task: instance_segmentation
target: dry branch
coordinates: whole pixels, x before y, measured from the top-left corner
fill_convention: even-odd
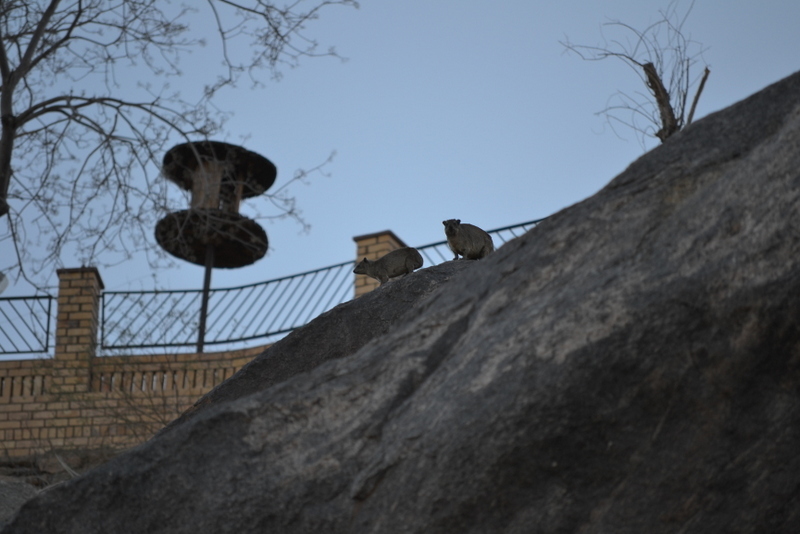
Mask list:
[[[708,77],[710,73],[710,68],[706,67],[702,78],[697,91],[693,100],[689,115],[686,122],[686,127],[692,122],[696,107],[705,84]]]
[[[674,133],[679,130],[679,125],[672,106],[670,102],[670,96],[655,68],[654,63],[648,62],[643,65],[647,85],[654,95],[661,119],[661,129],[655,135],[663,142]]]

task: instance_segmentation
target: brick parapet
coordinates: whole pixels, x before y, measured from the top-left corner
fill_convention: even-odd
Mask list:
[[[65,387],[73,382],[84,380],[82,375],[69,374],[84,369],[80,361],[22,360],[0,362],[0,458],[13,460],[41,458],[54,451],[65,452],[87,450],[119,450],[139,444],[195,403],[200,397],[231,376],[264,350],[266,345],[242,350],[197,354],[161,354],[138,356],[119,356],[94,358],[87,389]],[[61,380],[60,387],[53,387],[50,381]]]
[[[100,297],[104,286],[98,272],[95,268],[60,269],[55,350],[53,359],[0,361],[0,457],[13,460],[40,458],[49,451],[116,450],[139,444],[191,406],[200,397],[231,376],[267,347],[263,346],[218,353],[96,357]]]

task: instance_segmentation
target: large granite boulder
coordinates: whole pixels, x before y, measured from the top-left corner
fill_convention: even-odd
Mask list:
[[[449,262],[413,274],[393,279],[375,291],[362,295],[358,301],[349,301],[321,315],[315,320],[291,333],[250,362],[237,373],[236,379],[226,381],[198,400],[193,407],[162,429],[160,435],[183,423],[201,410],[213,405],[234,400],[267,388],[300,373],[308,372],[324,362],[352,354],[371,340],[384,334],[407,314],[415,314],[416,305],[455,274],[469,266],[469,262]]]
[[[413,311],[359,348],[277,381],[249,381],[246,394],[211,398],[160,436],[79,478],[43,493],[26,504],[3,533],[98,532],[197,533],[315,532],[408,533],[800,533],[800,73],[695,124],[641,158],[596,195],[557,214],[483,260],[472,263],[413,305]],[[383,302],[379,294],[351,303],[367,315],[381,312]],[[314,351],[338,351],[323,340]],[[397,283],[411,284],[420,271]],[[225,388],[233,392],[238,375]]]

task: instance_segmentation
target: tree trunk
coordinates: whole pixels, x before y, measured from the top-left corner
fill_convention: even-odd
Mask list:
[[[679,130],[679,126],[675,116],[674,111],[670,103],[669,94],[662,82],[653,64],[648,62],[642,66],[647,78],[647,84],[653,93],[657,103],[662,123],[662,127],[655,135],[663,142],[673,134]]]
[[[7,201],[8,195],[8,191],[11,178],[11,159],[16,131],[15,117],[11,113],[10,94],[7,99],[5,91],[0,98],[0,121],[2,124],[2,133],[0,136],[0,217],[5,216],[9,210],[9,206]],[[6,106],[6,100],[10,101]]]

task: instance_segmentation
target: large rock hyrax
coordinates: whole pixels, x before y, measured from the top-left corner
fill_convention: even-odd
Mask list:
[[[356,274],[362,274],[378,280],[382,284],[392,278],[410,273],[423,266],[423,259],[418,250],[412,247],[403,247],[388,253],[377,260],[371,261],[365,258],[357,264],[353,272]]]
[[[459,255],[466,259],[475,260],[483,258],[493,251],[494,247],[492,239],[490,235],[479,227],[467,223],[463,223],[458,219],[443,220],[448,246],[455,255],[454,260],[459,259]]]

